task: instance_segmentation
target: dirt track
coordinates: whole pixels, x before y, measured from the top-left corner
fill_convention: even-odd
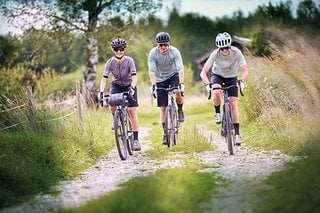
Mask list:
[[[10,212],[31,212],[58,212],[59,208],[70,208],[78,206],[107,193],[117,189],[119,183],[126,181],[135,176],[147,175],[159,169],[183,166],[183,155],[177,154],[168,158],[160,163],[147,157],[145,151],[151,148],[150,141],[144,140],[148,133],[148,129],[141,128],[140,138],[142,139],[142,151],[136,153],[125,161],[120,160],[116,149],[112,150],[110,154],[106,157],[101,159],[93,166],[81,175],[81,177],[75,180],[62,182],[54,189],[62,192],[58,195],[40,195],[32,202],[25,203],[16,207],[2,209],[1,212],[9,213]],[[264,178],[271,173],[282,169],[284,162],[294,160],[294,159],[281,153],[280,151],[273,151],[269,152],[261,151],[256,151],[243,145],[235,148],[235,153],[232,157],[228,154],[226,145],[223,139],[215,133],[204,130],[200,131],[209,138],[213,136],[213,143],[218,146],[217,150],[198,153],[194,155],[202,160],[204,164],[211,166],[203,172],[216,172],[230,181],[227,187],[220,187],[217,194],[213,195],[212,199],[207,203],[200,204],[204,212],[251,212],[254,203],[259,199],[251,195],[260,187],[265,187],[261,183]]]

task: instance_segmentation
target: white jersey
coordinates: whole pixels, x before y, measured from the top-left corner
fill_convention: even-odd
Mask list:
[[[219,49],[215,49],[211,54],[205,64],[206,67],[212,68],[212,72],[217,75],[221,76],[225,78],[232,78],[237,77],[239,69],[241,66],[246,65],[246,61],[242,53],[237,47],[231,46],[229,55],[225,56],[223,56]]]

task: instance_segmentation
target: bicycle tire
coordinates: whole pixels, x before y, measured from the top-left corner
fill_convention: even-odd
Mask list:
[[[126,116],[128,118],[124,119],[126,120],[126,124],[127,136],[127,143],[128,147],[127,147],[129,155],[133,155],[134,151],[133,150],[133,138],[134,140],[133,136],[132,125],[130,118],[127,116],[129,116],[128,112]]]
[[[126,127],[124,122],[122,113],[121,112],[117,110],[115,113],[114,118],[114,130],[116,143],[119,156],[121,160],[126,160],[128,155],[128,147],[127,138]]]
[[[172,106],[168,105],[166,108],[166,119],[165,128],[166,134],[167,146],[170,147],[171,147],[174,141],[174,123],[173,119]]]
[[[173,120],[174,128],[173,126],[174,134],[173,132],[174,136],[173,145],[177,145],[178,141],[179,124],[178,115],[176,110],[174,106],[172,111],[173,113]]]
[[[225,120],[225,128],[226,134],[225,138],[228,145],[228,150],[231,156],[232,154],[233,156],[233,145],[232,128],[232,124],[231,109],[229,103],[228,103],[224,105],[225,109],[224,108]]]

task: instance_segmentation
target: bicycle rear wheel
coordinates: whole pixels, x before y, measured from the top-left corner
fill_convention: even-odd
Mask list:
[[[168,105],[166,108],[166,118],[165,129],[167,142],[167,146],[169,147],[173,145],[175,139],[174,128],[174,124],[175,126],[172,110],[172,106]]]
[[[231,156],[232,154],[233,156],[233,144],[232,127],[233,123],[232,125],[231,109],[229,104],[228,103],[224,105],[225,109],[224,108],[225,126],[225,134],[226,132],[225,138],[228,145],[228,150]]]
[[[118,110],[115,112],[114,119],[114,130],[117,148],[121,160],[126,160],[127,158],[128,147],[127,136],[126,127],[123,118],[123,114],[119,111]]]

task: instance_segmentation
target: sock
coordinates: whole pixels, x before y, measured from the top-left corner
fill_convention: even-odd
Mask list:
[[[234,123],[235,135],[239,135],[239,123]]]
[[[138,131],[133,131],[134,139],[134,140],[138,140]]]
[[[162,127],[165,134],[165,123],[162,123]]]
[[[177,104],[178,108],[178,111],[181,111],[182,109],[183,104]]]
[[[215,111],[216,113],[220,113],[220,105],[216,106],[213,107],[215,107]]]

